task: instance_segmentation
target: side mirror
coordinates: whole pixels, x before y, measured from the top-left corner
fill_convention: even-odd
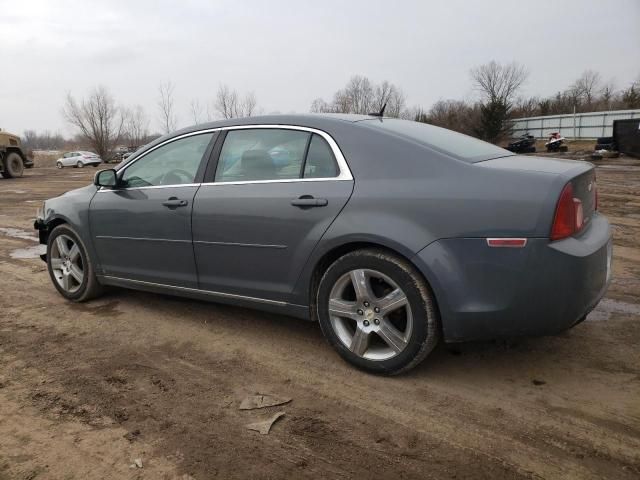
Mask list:
[[[117,184],[117,172],[113,169],[105,169],[97,172],[94,178],[94,185],[101,187],[110,188],[114,188]]]

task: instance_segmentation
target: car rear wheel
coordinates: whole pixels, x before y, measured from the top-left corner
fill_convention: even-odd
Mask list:
[[[83,302],[99,296],[104,290],[98,282],[95,273],[95,268],[81,239],[72,228],[66,225],[59,225],[53,229],[49,237],[47,247],[47,265],[52,282],[61,295],[67,299],[76,302]]]
[[[415,267],[402,258],[382,250],[367,249],[352,252],[341,257],[328,268],[320,281],[315,306],[322,331],[329,342],[345,360],[362,369],[377,373],[392,375],[404,372],[419,364],[435,347],[439,339],[438,318],[434,300],[428,286]]]
[[[19,154],[11,151],[4,159],[4,176],[10,178],[21,177],[24,172],[24,165],[22,159]]]
[[[84,163],[80,161],[78,161],[76,166],[78,167],[76,168],[82,168],[84,167]]]

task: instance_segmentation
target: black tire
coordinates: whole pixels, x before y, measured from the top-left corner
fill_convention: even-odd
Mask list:
[[[615,143],[597,143],[594,149],[597,150],[616,150],[616,146]]]
[[[11,178],[22,177],[24,170],[24,164],[22,158],[18,153],[13,152],[9,152],[4,158],[3,162],[4,164],[3,175],[7,178]]]
[[[439,318],[434,298],[429,287],[414,266],[404,259],[387,251],[379,249],[363,249],[346,254],[334,262],[326,271],[320,281],[312,311],[319,322],[324,335],[329,343],[345,360],[361,369],[378,374],[395,375],[407,371],[416,366],[434,349],[440,339]],[[413,318],[413,326],[404,349],[391,358],[380,360],[367,359],[352,352],[340,338],[334,329],[329,313],[329,300],[331,291],[338,280],[351,270],[368,269],[377,271],[389,277],[405,293]]]
[[[77,168],[83,168],[85,166],[83,162],[79,161],[78,161],[76,165]]]
[[[64,168],[64,164],[63,166],[62,162],[58,162],[57,161],[56,166],[58,169],[62,169]]]
[[[54,286],[63,297],[74,302],[84,302],[100,296],[104,291],[103,286],[99,283],[95,274],[95,267],[94,263],[89,256],[85,245],[80,237],[73,228],[66,224],[62,224],[54,228],[49,236],[47,244],[47,264],[49,275]],[[78,246],[84,269],[84,278],[77,291],[70,293],[66,291],[59,285],[52,268],[51,257],[52,245],[60,235],[65,235],[73,240]]]

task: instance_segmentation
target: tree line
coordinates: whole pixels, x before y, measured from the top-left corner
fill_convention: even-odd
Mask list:
[[[402,88],[385,81],[377,85],[361,75],[353,76],[343,88],[334,93],[330,102],[320,98],[313,101],[309,110],[313,112],[366,114],[379,111],[383,104],[387,103],[386,116],[408,119],[440,126],[496,143],[502,140],[510,134],[510,120],[523,117],[586,112],[640,108],[640,77],[634,82],[621,89],[617,89],[613,81],[605,81],[599,72],[588,70],[566,88],[549,97],[530,96],[526,97],[519,94],[529,75],[525,67],[515,62],[501,64],[493,61],[470,70],[470,81],[478,94],[476,100],[443,99],[436,102],[427,110],[419,106],[408,106]]]
[[[443,99],[436,102],[427,110],[419,106],[409,106],[402,88],[386,80],[377,84],[364,75],[355,75],[328,100],[316,98],[310,106],[311,113],[342,113],[363,114],[384,111],[385,116],[414,120],[450,129],[496,143],[507,137],[510,132],[510,122],[513,118],[609,110],[640,108],[640,79],[618,90],[612,80],[606,81],[599,72],[588,70],[566,88],[549,97],[522,96],[520,92],[528,77],[528,72],[524,66],[515,62],[501,64],[493,61],[470,70],[470,80],[478,94],[476,100]],[[218,118],[227,119],[254,115],[260,111],[256,97],[252,92],[242,94],[226,85],[220,85],[214,98],[207,100],[193,98],[189,105],[188,122],[181,122],[176,109],[174,82],[168,81],[158,85],[155,117],[158,130],[150,131],[151,117],[141,105],[120,106],[105,86],[97,86],[85,97],[79,99],[68,93],[62,112],[66,121],[75,128],[77,135],[70,141],[60,135],[45,131],[40,134],[30,129],[24,132],[25,146],[35,149],[61,149],[72,144],[85,145],[107,159],[117,145],[141,146],[163,134],[173,132],[181,123],[198,124]]]
[[[77,132],[73,139],[66,139],[58,133],[52,134],[49,130],[39,133],[33,130],[26,130],[22,136],[26,149],[55,150],[81,145],[91,149],[103,158],[109,158],[116,146],[123,145],[139,147],[162,135],[177,130],[179,122],[175,99],[175,83],[168,81],[159,84],[156,106],[156,117],[159,130],[152,133],[150,129],[151,118],[140,104],[130,107],[119,105],[106,87],[102,86],[95,87],[86,97],[78,99],[69,93],[66,97],[62,113],[63,117]],[[191,123],[198,124],[220,118],[228,119],[253,115],[257,109],[257,100],[253,93],[241,94],[225,85],[220,85],[215,98],[206,104],[197,99],[193,99],[190,105]]]

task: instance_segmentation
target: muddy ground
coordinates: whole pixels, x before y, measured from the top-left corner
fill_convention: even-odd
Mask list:
[[[614,224],[614,280],[605,300],[584,323],[557,337],[439,347],[418,369],[398,378],[369,376],[348,366],[326,345],[316,324],[244,309],[116,289],[101,299],[83,305],[64,302],[51,285],[43,262],[33,256],[36,244],[31,224],[40,201],[89,182],[95,170],[35,168],[20,179],[0,181],[0,479],[161,479],[332,478],[501,479],[505,478],[628,479],[640,477],[640,161],[615,159],[598,168],[601,208]],[[291,397],[290,404],[261,410],[239,411],[240,400],[253,391]],[[280,411],[286,412],[267,436],[245,429],[245,425]],[[142,469],[133,463],[141,458]]]

